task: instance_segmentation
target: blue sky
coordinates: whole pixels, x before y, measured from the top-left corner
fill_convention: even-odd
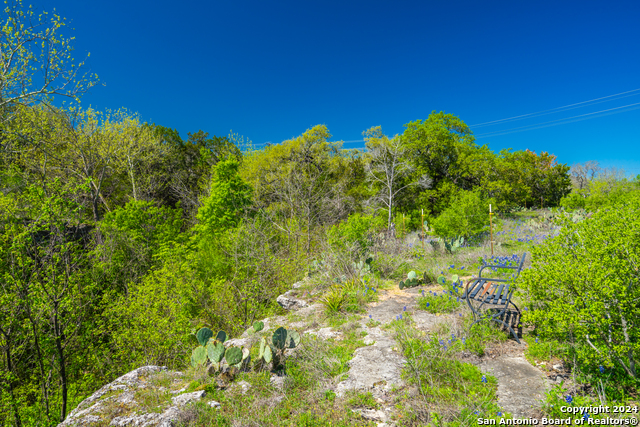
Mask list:
[[[418,1],[281,1],[272,3],[261,1],[128,1],[92,2],[73,0],[43,0],[33,5],[39,10],[55,11],[72,22],[77,58],[90,51],[89,66],[106,86],[93,88],[83,99],[83,106],[103,110],[125,107],[140,114],[142,120],[177,129],[183,137],[200,129],[221,137],[233,130],[258,144],[277,143],[300,134],[316,124],[326,124],[335,140],[362,140],[362,131],[379,124],[388,135],[402,132],[407,122],[426,118],[433,109],[456,115],[469,124],[481,143],[496,151],[507,148],[552,152],[562,164],[598,160],[602,166],[624,167],[629,173],[640,174],[640,109],[619,108],[612,114],[566,124],[516,132],[510,129],[557,120],[640,103],[640,84],[639,24],[640,1]],[[625,92],[629,93],[551,114],[478,127],[474,125],[582,102]],[[348,149],[364,145],[362,141],[344,144]],[[480,135],[500,131],[509,133]]]

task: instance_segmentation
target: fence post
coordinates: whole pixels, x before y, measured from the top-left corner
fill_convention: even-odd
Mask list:
[[[492,213],[491,204],[489,205],[490,215],[490,236],[491,254],[493,258],[493,242],[492,223]]]

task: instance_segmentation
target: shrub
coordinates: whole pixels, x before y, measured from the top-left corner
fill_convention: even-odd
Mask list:
[[[636,360],[640,349],[638,322],[640,313],[637,302],[640,298],[639,278],[640,252],[640,220],[637,214],[640,209],[640,200],[635,200],[625,205],[621,205],[598,212],[592,218],[575,224],[568,221],[558,236],[532,249],[532,267],[521,274],[520,290],[529,302],[530,310],[524,312],[524,320],[535,325],[541,338],[550,338],[569,342],[579,361],[589,370],[600,365],[609,366],[617,365],[633,378],[637,378]]]
[[[363,256],[367,254],[367,252],[373,245],[375,237],[384,226],[384,219],[381,217],[374,217],[370,215],[353,214],[345,221],[333,226],[328,230],[327,235],[329,244],[337,249],[348,250],[354,247],[358,255]]]
[[[439,236],[448,238],[452,238],[462,236],[466,238],[476,235],[486,230],[489,225],[489,204],[496,204],[495,200],[482,198],[479,191],[461,191],[458,195],[454,197],[450,207],[447,209],[431,223],[434,232]]]

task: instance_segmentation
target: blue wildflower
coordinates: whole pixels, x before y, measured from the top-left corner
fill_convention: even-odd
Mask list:
[[[571,395],[567,395],[565,399],[566,403],[572,403],[573,399]]]
[[[601,365],[600,364],[599,369],[600,373],[604,373],[604,369],[605,370],[603,366]]]
[[[487,383],[487,380],[485,375],[483,375],[481,379],[482,384],[483,383]]]

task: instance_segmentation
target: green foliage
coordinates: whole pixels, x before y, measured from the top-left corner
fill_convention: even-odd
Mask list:
[[[256,321],[255,323],[254,321],[253,328],[255,332],[257,332],[261,331],[264,327],[264,323],[261,321]]]
[[[366,304],[377,299],[375,288],[369,286],[359,279],[351,279],[344,282],[334,285],[321,297],[319,302],[324,306],[326,313],[330,315],[344,312],[351,313],[362,312]]]
[[[432,293],[429,291],[428,293],[424,292],[422,297],[418,298],[417,303],[419,308],[426,311],[434,314],[441,313],[450,313],[458,310],[462,307],[462,303],[457,295],[445,294],[444,292],[440,294],[436,293]]]
[[[367,254],[368,250],[373,246],[374,239],[384,226],[384,219],[380,217],[376,217],[369,215],[362,215],[357,213],[349,216],[347,220],[331,227],[327,233],[328,242],[335,248],[347,250],[353,247],[356,254],[361,257]]]
[[[551,338],[572,343],[572,348],[585,368],[601,365],[608,366],[618,365],[631,377],[637,378],[637,372],[634,367],[640,351],[638,329],[635,324],[640,314],[637,302],[640,290],[637,285],[640,256],[640,220],[637,213],[640,208],[640,201],[634,201],[627,204],[600,211],[591,218],[575,224],[567,221],[559,236],[535,247],[533,251],[531,268],[521,274],[520,288],[529,305],[523,319],[535,325],[542,338]]]
[[[450,207],[443,211],[443,213],[434,220],[431,223],[435,233],[444,238],[453,238],[457,239],[461,236],[467,238],[488,230],[489,222],[489,203],[495,205],[495,200],[491,199],[484,199],[481,195],[479,191],[462,191],[453,198]]]
[[[220,234],[226,230],[237,226],[240,220],[240,216],[251,202],[252,190],[250,186],[242,180],[238,172],[239,164],[236,159],[232,158],[220,162],[214,167],[212,180],[209,195],[203,199],[202,206],[198,211],[197,218],[199,222],[197,229],[203,238],[211,238]]]

